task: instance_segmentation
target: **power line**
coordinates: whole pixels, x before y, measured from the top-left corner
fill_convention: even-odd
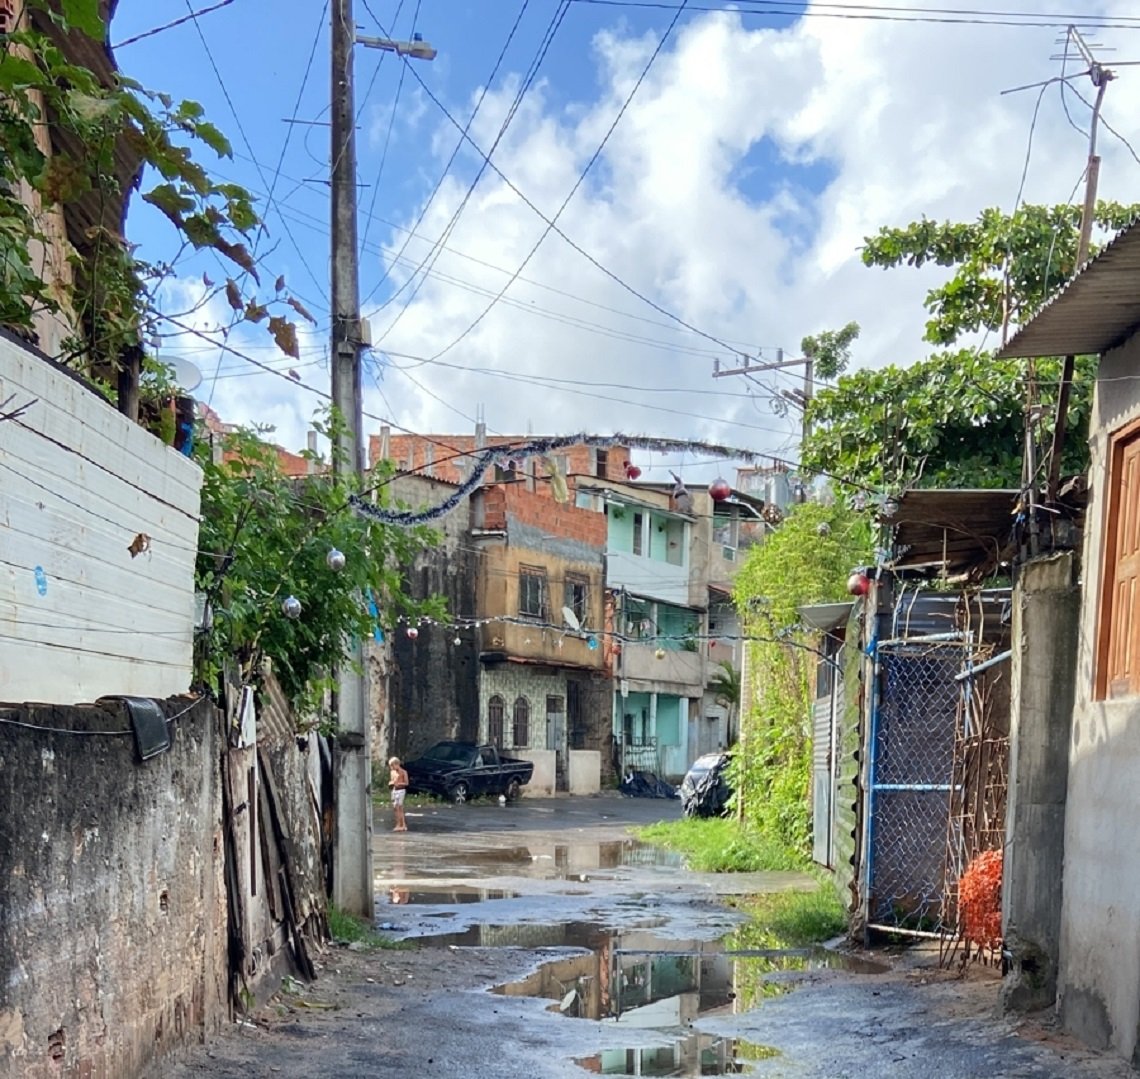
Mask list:
[[[389,336],[402,318],[421,289],[474,194],[487,169],[488,161],[483,160],[462,198],[439,237],[406,282],[381,305],[381,310],[395,300],[409,284],[414,284],[410,295],[406,298],[397,314],[378,340],[383,341]],[[504,137],[535,80],[559,30],[569,6],[568,0],[561,0],[548,26],[543,39],[488,151],[488,159],[493,155]],[[427,268],[417,281],[415,274],[427,264]]]
[[[510,44],[529,5],[529,0],[524,0],[505,42],[501,49],[491,72],[485,82],[479,97],[463,130],[464,135],[476,117],[500,67]],[[404,243],[397,254],[396,260],[402,256],[417,228],[423,221],[435,197],[441,188],[463,144],[461,137],[456,143],[439,177],[425,202]],[[392,264],[385,268],[377,282],[362,300],[362,307],[373,297],[391,273]],[[369,6],[368,1],[364,0],[365,9],[384,33],[383,27]],[[410,65],[405,65],[402,71],[407,72]],[[395,297],[390,297],[383,307]],[[368,220],[371,221],[371,207]]]
[[[365,229],[361,244],[362,249],[368,246],[368,236],[383,175],[407,69],[401,68],[390,114],[379,166],[374,184],[368,211],[365,217]],[[411,28],[411,38],[414,39],[422,0],[417,0]],[[387,54],[386,51],[381,51],[373,76],[373,83]],[[393,25],[397,22],[405,0],[401,0],[393,19]],[[364,96],[366,101],[373,87],[371,82]]]
[[[505,294],[529,263],[553,229],[602,153],[674,30],[689,0],[683,0],[672,20],[668,25],[596,149],[584,166],[574,184],[551,219],[520,265],[487,306],[467,328],[431,358],[438,359],[457,345],[477,327]]]
[[[806,9],[789,7],[787,0],[733,0],[723,4],[687,4],[688,10],[694,12],[722,12],[797,20],[803,18],[823,18],[885,22],[1037,28],[1064,28],[1073,24],[1089,30],[1114,29],[1140,29],[1140,19],[1128,16],[1092,17],[1086,15],[1070,16],[1048,13],[996,12],[947,9],[900,8],[878,5],[816,4]],[[570,0],[575,3],[617,8],[674,10],[687,5],[659,0]]]
[[[111,46],[113,51],[177,27],[200,16],[208,14],[230,5],[235,0],[221,0],[217,3],[197,10],[166,23],[135,35]]]
[[[462,137],[512,192],[574,250],[606,276],[626,291],[665,317],[733,354],[738,354],[739,350],[732,347],[721,339],[697,327],[638,290],[584,249],[548,218],[530,198],[524,194],[475,141],[433,92],[406,57],[401,57],[428,97],[454,127],[461,132]]]

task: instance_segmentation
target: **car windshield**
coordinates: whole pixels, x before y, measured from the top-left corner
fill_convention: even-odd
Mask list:
[[[445,741],[432,747],[424,755],[424,759],[455,763],[461,763],[471,760],[471,747]]]
[[[721,757],[721,754],[709,754],[697,759],[692,765],[689,771],[689,775],[694,776],[699,776],[704,774],[714,767]]]

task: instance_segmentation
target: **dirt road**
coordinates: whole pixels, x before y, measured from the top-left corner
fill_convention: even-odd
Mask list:
[[[728,895],[811,886],[798,874],[701,875],[686,871],[675,856],[637,843],[628,836],[629,825],[680,815],[678,804],[606,797],[411,808],[408,834],[377,833],[376,844],[377,923],[387,935],[411,941],[408,950],[367,952],[330,948],[319,981],[312,986],[292,985],[247,1023],[160,1074],[181,1079],[278,1076],[335,1077],[574,1077],[586,1074],[695,1075],[969,1077],[991,1075],[1102,1079],[1133,1074],[1121,1062],[1087,1053],[1031,1023],[1018,1029],[996,1017],[997,975],[975,971],[965,980],[907,959],[887,964],[882,956],[844,958],[824,951],[781,953],[736,952],[724,939],[740,919],[723,901]]]

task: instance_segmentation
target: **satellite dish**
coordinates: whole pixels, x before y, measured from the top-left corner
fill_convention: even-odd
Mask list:
[[[562,607],[562,614],[565,622],[574,632],[579,632],[581,628],[578,618],[570,607]]]
[[[188,360],[178,357],[162,360],[173,371],[173,378],[179,387],[187,392],[193,391],[202,383],[202,375],[198,367]]]

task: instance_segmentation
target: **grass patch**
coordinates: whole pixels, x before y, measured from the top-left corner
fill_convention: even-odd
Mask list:
[[[815,891],[767,893],[742,899],[736,903],[737,909],[749,916],[749,921],[738,928],[728,939],[732,949],[804,947],[824,942],[845,932],[847,927],[846,917],[839,898],[829,882],[821,881]]]
[[[740,872],[802,870],[808,869],[807,860],[780,842],[762,833],[743,827],[733,818],[690,818],[677,821],[658,823],[637,829],[635,833],[640,840],[684,853],[690,869],[701,872]]]
[[[328,911],[328,925],[330,934],[334,941],[342,943],[363,945],[366,950],[402,950],[411,947],[411,943],[391,939],[380,934],[365,920],[342,911],[330,904]]]

